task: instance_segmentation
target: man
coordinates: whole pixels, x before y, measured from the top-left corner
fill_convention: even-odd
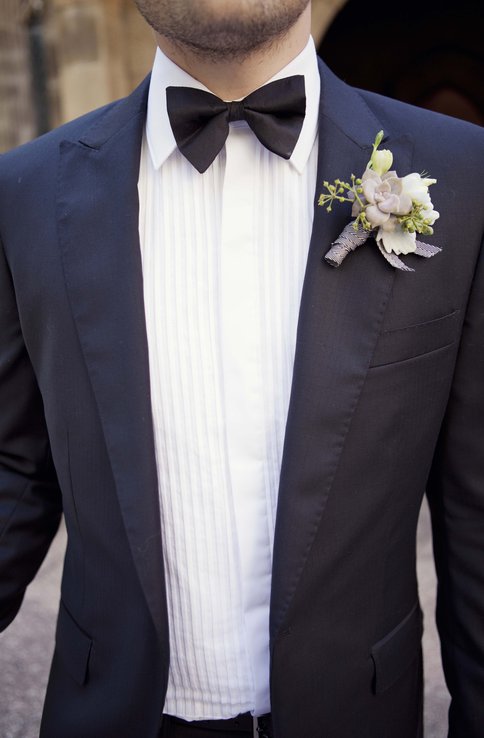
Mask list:
[[[1,308],[0,317],[0,615],[2,628],[11,622],[65,512],[68,538],[55,650],[41,730],[41,738],[155,738],[264,735],[279,738],[415,738],[422,735],[421,619],[415,571],[415,530],[425,488],[431,503],[439,584],[438,620],[451,699],[450,738],[482,738],[484,719],[484,351],[483,266],[482,262],[484,137],[480,129],[345,86],[317,59],[309,37],[310,7],[306,0],[138,0],[137,4],[157,33],[159,49],[151,78],[128,98],[78,120],[0,159]],[[433,258],[405,257],[410,273],[390,266],[371,238],[334,269],[322,258],[350,220],[351,205],[314,208],[325,181],[362,175],[372,153],[371,144],[381,129],[399,176],[425,171],[438,180],[431,197],[440,213],[433,243],[443,249]]]

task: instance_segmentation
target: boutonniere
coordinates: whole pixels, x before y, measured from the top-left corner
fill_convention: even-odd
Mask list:
[[[352,219],[323,258],[334,267],[340,266],[346,256],[373,236],[382,254],[392,266],[405,271],[414,271],[400,259],[399,255],[412,253],[429,258],[442,250],[438,247],[418,241],[415,234],[432,235],[434,222],[439,218],[439,213],[433,209],[428,188],[437,181],[413,172],[401,178],[391,169],[394,154],[389,150],[378,150],[384,134],[382,130],[376,136],[371,157],[362,176],[358,178],[351,174],[351,183],[336,179],[332,185],[326,181],[322,184],[328,192],[320,195],[318,204],[325,207],[330,213],[334,203],[352,203]]]

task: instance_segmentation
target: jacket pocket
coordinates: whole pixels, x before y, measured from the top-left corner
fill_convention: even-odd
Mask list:
[[[89,660],[92,652],[93,641],[77,624],[61,600],[56,632],[56,650],[60,658],[65,669],[69,674],[79,685],[83,685],[87,681]]]
[[[420,653],[423,628],[422,621],[422,614],[418,601],[408,615],[390,632],[382,639],[372,646],[371,655],[374,665],[374,694],[380,694],[392,686],[404,672],[414,661]]]
[[[373,355],[370,366],[375,367],[398,362],[423,355],[447,346],[455,342],[459,336],[460,322],[460,309],[430,321],[383,332],[380,336]]]

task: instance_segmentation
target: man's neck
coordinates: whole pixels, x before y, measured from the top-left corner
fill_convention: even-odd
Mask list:
[[[255,52],[241,61],[216,61],[203,58],[189,49],[176,44],[162,35],[157,35],[157,41],[160,48],[172,61],[204,85],[223,100],[234,100],[242,98],[263,85],[297,56],[306,46],[310,32],[311,13],[309,5],[289,32],[279,42],[275,42],[270,48]]]

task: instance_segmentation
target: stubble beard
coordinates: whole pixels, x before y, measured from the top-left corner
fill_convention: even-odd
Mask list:
[[[309,0],[241,0],[237,4],[238,8],[227,8],[216,12],[210,7],[213,1],[201,0],[135,0],[136,5],[151,27],[179,48],[187,50],[196,56],[213,62],[242,61],[257,51],[261,51],[281,42],[309,4]],[[226,6],[232,4],[226,1]]]

